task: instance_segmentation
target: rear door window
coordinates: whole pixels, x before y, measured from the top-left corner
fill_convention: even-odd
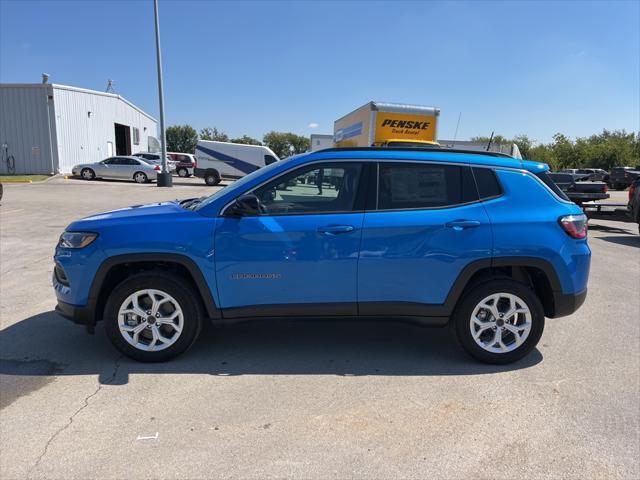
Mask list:
[[[456,165],[386,162],[379,164],[377,209],[382,210],[415,209],[440,208],[464,204],[478,200],[478,195],[470,167]]]

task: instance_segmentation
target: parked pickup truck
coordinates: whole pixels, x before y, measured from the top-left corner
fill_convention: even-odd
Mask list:
[[[578,174],[560,173],[550,173],[549,176],[552,180],[565,194],[573,202],[580,206],[585,202],[606,199],[611,196],[607,193],[608,188],[606,182],[592,181],[585,181],[588,176]]]
[[[610,174],[608,182],[612,189],[617,190],[623,190],[630,186],[636,178],[640,177],[640,165],[633,167],[616,167],[612,168]]]

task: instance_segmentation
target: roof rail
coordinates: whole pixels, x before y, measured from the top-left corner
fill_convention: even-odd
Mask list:
[[[421,152],[451,153],[462,154],[481,155],[494,157],[515,158],[511,156],[503,153],[479,150],[449,149],[450,148],[432,147],[426,146],[424,147],[334,147],[315,151],[313,153],[337,151],[384,151],[397,150]]]

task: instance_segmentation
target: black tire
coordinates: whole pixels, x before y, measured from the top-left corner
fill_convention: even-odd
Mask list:
[[[215,186],[219,184],[221,180],[220,176],[218,172],[214,170],[210,171],[206,171],[204,178],[205,183],[209,186]]]
[[[532,351],[538,343],[544,330],[545,319],[543,306],[534,292],[527,286],[508,278],[496,278],[477,285],[466,292],[460,300],[451,319],[451,326],[454,331],[456,338],[464,350],[475,359],[485,363],[498,364],[506,364],[514,362],[524,357]],[[507,293],[516,295],[525,303],[531,314],[531,329],[528,336],[522,344],[511,351],[503,353],[494,353],[486,350],[479,346],[473,338],[470,327],[471,316],[476,306],[485,298],[496,293]]]
[[[177,169],[177,172],[176,172],[179,177],[181,177],[185,178],[190,176],[187,169],[185,168],[181,167]]]
[[[147,175],[143,172],[135,172],[133,176],[133,180],[137,183],[143,184],[148,182],[149,181]]]
[[[161,362],[174,358],[188,349],[196,340],[201,330],[203,314],[201,308],[201,302],[192,289],[185,285],[185,281],[181,278],[174,275],[159,271],[152,271],[134,275],[121,282],[111,293],[106,304],[103,317],[106,334],[115,347],[122,353],[135,360],[143,362]],[[135,347],[125,340],[118,324],[118,313],[122,304],[131,294],[144,289],[153,289],[165,292],[177,301],[183,313],[183,323],[182,330],[175,342],[163,350],[155,351],[145,351]]]
[[[85,168],[81,170],[81,178],[82,178],[86,180],[93,180],[96,178],[95,173],[91,168]]]

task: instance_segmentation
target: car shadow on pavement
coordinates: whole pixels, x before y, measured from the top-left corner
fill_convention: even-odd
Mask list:
[[[637,227],[637,224],[629,223],[629,229],[625,229],[601,224],[593,224],[589,223],[588,230],[600,231],[610,233],[624,234],[631,235],[635,235],[634,227]]]
[[[631,236],[614,236],[598,237],[598,240],[601,240],[621,245],[635,247],[640,249],[640,236],[636,235]]]
[[[25,319],[0,331],[0,376],[35,376],[98,375],[102,384],[126,384],[131,374],[203,374],[220,376],[253,375],[425,376],[484,374],[511,371],[530,367],[542,361],[542,354],[536,349],[524,359],[512,364],[503,366],[478,363],[461,351],[446,328],[424,328],[409,324],[390,321],[347,321],[325,320],[301,321],[260,321],[217,327],[207,325],[195,345],[187,352],[170,362],[150,364],[139,363],[122,356],[112,347],[99,324],[95,335],[88,335],[83,327],[74,325],[51,311]],[[17,388],[34,390],[33,384]]]

